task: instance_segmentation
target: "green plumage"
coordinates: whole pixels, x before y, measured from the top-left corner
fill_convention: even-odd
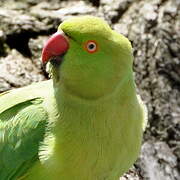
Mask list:
[[[39,159],[38,155],[39,145],[43,141],[46,127],[48,123],[48,115],[45,109],[45,96],[50,100],[52,99],[50,97],[53,92],[52,87],[52,81],[49,81],[29,86],[25,88],[12,91],[5,93],[0,96],[0,144],[0,180],[7,180],[16,179],[26,173],[28,169],[32,167],[35,161]]]
[[[70,46],[64,57],[62,64],[50,64],[50,71],[53,81],[51,80],[35,84],[5,93],[0,96],[0,180],[9,180],[22,179],[35,180],[39,179],[48,180],[116,180],[131,167],[138,155],[140,148],[143,130],[146,124],[146,110],[140,99],[136,94],[132,68],[132,51],[130,43],[127,38],[111,30],[109,26],[101,19],[89,16],[73,18],[62,23],[59,28],[67,34]],[[92,54],[84,50],[84,43],[90,40],[95,40],[98,44],[98,51]]]

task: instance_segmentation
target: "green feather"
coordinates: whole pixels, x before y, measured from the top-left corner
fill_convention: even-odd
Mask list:
[[[38,180],[36,179],[51,180],[116,180],[133,165],[138,156],[140,150],[143,131],[147,122],[147,116],[146,109],[140,98],[136,93],[136,89],[134,81],[132,68],[133,60],[131,44],[128,39],[112,30],[104,21],[98,18],[90,16],[84,16],[70,19],[62,23],[59,28],[68,36],[70,47],[66,53],[61,65],[53,63],[49,65],[49,69],[53,82],[49,81],[35,84],[18,90],[14,90],[0,96],[0,179],[7,179],[11,180],[19,178],[29,180]],[[90,40],[96,41],[99,49],[94,53],[88,53],[83,46]]]
[[[0,155],[0,180],[10,180],[16,179],[21,176],[25,174],[33,165],[39,158],[38,156],[39,148],[40,143],[43,141],[46,131],[46,127],[48,123],[48,114],[44,106],[45,102],[45,97],[50,97],[53,92],[52,87],[52,81],[48,81],[15,90],[5,93],[1,94],[0,99]]]

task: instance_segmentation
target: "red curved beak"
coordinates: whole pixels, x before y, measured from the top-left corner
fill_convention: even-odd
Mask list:
[[[46,63],[53,57],[59,56],[63,54],[68,50],[69,46],[69,42],[67,36],[62,32],[57,32],[54,34],[49,38],[42,51],[42,61],[44,65]]]

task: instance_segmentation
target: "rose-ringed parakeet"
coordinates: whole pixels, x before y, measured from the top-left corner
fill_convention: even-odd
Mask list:
[[[0,180],[13,180],[18,179],[41,180],[116,180],[132,166],[138,155],[140,148],[143,130],[146,123],[146,109],[136,92],[132,68],[133,58],[131,45],[128,39],[114,31],[102,20],[96,17],[88,16],[72,18],[63,22],[59,27],[57,32],[49,39],[42,52],[42,60],[44,64],[49,62],[49,70],[52,80],[41,82],[22,88],[5,93],[0,95]]]

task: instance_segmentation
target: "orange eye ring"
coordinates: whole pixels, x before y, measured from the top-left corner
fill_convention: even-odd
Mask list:
[[[96,41],[94,40],[89,40],[85,42],[83,47],[84,47],[85,50],[89,53],[94,53],[98,51],[98,45]]]

